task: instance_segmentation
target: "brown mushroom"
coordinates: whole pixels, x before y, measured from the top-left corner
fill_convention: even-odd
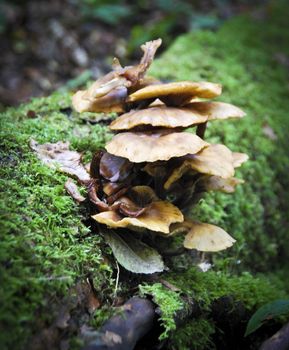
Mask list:
[[[151,85],[139,90],[128,96],[127,102],[132,102],[149,99],[154,99],[158,98],[168,105],[180,105],[184,104],[188,101],[195,97],[208,98],[212,98],[216,97],[220,95],[222,90],[221,85],[208,82],[196,82],[185,81],[181,82],[166,83],[155,85]]]
[[[156,50],[161,44],[161,39],[157,40],[151,41],[141,46],[144,53],[142,58],[139,64],[135,66],[122,67],[117,59],[114,60],[113,66],[114,70],[95,82],[86,90],[77,91],[72,98],[72,105],[77,112],[124,112],[125,102],[128,93],[128,89],[138,84],[140,80],[144,78],[144,76],[154,57]]]
[[[139,110],[134,110],[121,116],[113,121],[110,126],[110,130],[128,130],[137,127],[145,125],[149,125],[153,127],[173,128],[177,128],[179,127],[184,128],[206,122],[208,118],[196,111],[191,110],[187,108],[180,108],[161,106]]]
[[[126,158],[135,163],[148,162],[154,162],[158,160],[167,160],[173,157],[179,157],[191,153],[197,153],[206,146],[208,146],[208,143],[204,141],[196,135],[186,132],[169,133],[166,131],[154,133],[145,132],[147,133],[135,132],[137,133],[128,132],[117,134],[105,147],[108,152],[117,156]]]
[[[240,167],[241,165],[249,159],[249,156],[246,154],[245,153],[233,152],[232,154],[233,158],[233,162],[234,168]]]
[[[188,233],[186,234],[184,242],[184,247],[188,249],[195,249],[199,251],[208,252],[213,252],[220,251],[226,249],[234,244],[235,240],[225,231],[221,228],[217,226],[205,223],[202,223],[194,221],[189,221],[190,228]]]
[[[246,115],[245,114],[241,109],[231,104],[220,102],[214,102],[211,101],[207,102],[194,102],[189,104],[184,107],[189,110],[207,117],[208,121],[213,120],[220,119],[237,118],[241,118]]]
[[[237,185],[245,183],[244,182],[244,180],[233,177],[227,178],[226,179],[219,176],[203,176],[200,180],[200,184],[204,187],[206,191],[218,191],[226,193],[232,193],[234,192]]]
[[[179,222],[183,222],[183,215],[179,209],[172,204],[168,202],[164,201],[156,201],[151,203],[145,211],[145,212],[136,218],[134,217],[124,217],[114,211],[108,211],[97,214],[91,217],[101,224],[104,224],[112,228],[129,228],[133,229],[142,228],[147,229],[153,231],[165,233],[169,233],[169,228],[172,223]]]
[[[130,174],[133,164],[130,162],[125,158],[116,156],[107,152],[105,152],[102,156],[100,160],[100,164],[99,167],[100,171],[100,175],[111,182],[115,182],[122,181],[127,178]]]
[[[181,165],[175,168],[165,183],[163,188],[167,189],[185,173],[190,170],[204,174],[213,175],[219,176],[223,178],[229,178],[234,176],[234,169],[232,152],[225,146],[220,144],[210,145],[204,148],[196,154],[191,154],[186,156],[183,161]]]

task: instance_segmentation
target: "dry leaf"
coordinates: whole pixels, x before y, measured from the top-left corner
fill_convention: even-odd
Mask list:
[[[68,179],[65,184],[64,186],[66,190],[70,195],[76,202],[80,203],[84,201],[85,201],[85,197],[82,196],[79,191],[78,186],[74,183],[72,179]]]
[[[76,178],[81,182],[89,181],[90,177],[84,166],[81,163],[81,154],[75,151],[69,150],[69,142],[62,142],[60,141],[56,143],[48,143],[40,145],[35,140],[31,139],[30,143],[30,147],[36,152],[39,159],[45,164],[54,169],[59,170]]]

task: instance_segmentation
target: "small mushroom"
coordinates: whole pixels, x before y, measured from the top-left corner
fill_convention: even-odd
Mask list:
[[[117,182],[125,180],[130,174],[133,164],[130,162],[125,158],[116,156],[107,152],[105,152],[102,156],[100,160],[100,166],[99,164],[100,171],[100,175],[111,182]]]
[[[127,102],[132,102],[149,99],[154,99],[158,98],[168,105],[175,105],[180,106],[191,100],[195,97],[206,98],[213,98],[218,96],[221,94],[222,88],[220,84],[216,84],[209,82],[196,82],[185,81],[179,82],[167,83],[155,85],[151,85],[139,90],[128,96]]]
[[[167,189],[185,173],[190,170],[204,174],[213,175],[219,176],[223,178],[230,178],[234,176],[234,169],[232,152],[225,146],[220,144],[210,145],[204,148],[196,154],[191,154],[186,156],[183,161],[181,165],[175,168],[165,183],[163,188]]]
[[[77,91],[72,98],[72,105],[77,112],[115,112],[119,113],[124,111],[126,98],[128,94],[128,89],[136,86],[139,82],[143,78],[153,59],[157,49],[161,44],[161,39],[148,42],[140,47],[144,52],[143,56],[139,64],[135,66],[122,67],[117,59],[114,59],[113,66],[114,70],[98,80],[94,83],[86,90]]]
[[[128,132],[115,135],[111,141],[105,147],[108,152],[117,156],[126,158],[135,163],[148,162],[154,162],[160,160],[167,160],[173,157],[180,157],[192,153],[196,153],[208,145],[208,143],[204,141],[196,135],[186,132],[182,132],[168,133],[168,131],[154,133]]]
[[[102,212],[91,217],[99,223],[104,224],[112,228],[129,228],[133,229],[142,228],[147,229],[153,231],[165,233],[169,233],[169,228],[172,223],[179,222],[183,222],[183,215],[179,209],[172,204],[168,202],[164,201],[155,201],[150,204],[143,214],[137,217],[124,217],[116,212],[114,211],[110,211]]]
[[[215,102],[209,101],[211,102],[194,102],[189,104],[184,107],[196,113],[198,113],[208,118],[208,121],[213,120],[220,119],[220,120],[224,119],[233,118],[241,118],[245,116],[245,113],[239,108],[231,104],[220,102]]]
[[[180,108],[161,106],[139,110],[134,110],[121,116],[113,121],[110,126],[110,130],[127,130],[146,125],[149,125],[153,127],[174,128],[184,128],[206,122],[208,118],[196,111],[191,110],[187,108]]]
[[[184,247],[188,249],[195,249],[199,251],[208,252],[213,252],[220,251],[226,249],[230,247],[234,244],[235,240],[225,231],[221,228],[217,226],[205,223],[202,223],[194,221],[189,221],[190,228],[188,233],[186,234],[184,242]]]
[[[239,167],[250,158],[249,157],[247,154],[244,153],[234,152],[232,154],[233,158],[233,162],[234,168],[238,168]]]
[[[203,176],[200,180],[200,184],[204,187],[206,191],[218,191],[226,193],[232,193],[234,192],[237,185],[245,183],[244,182],[244,180],[233,177],[225,179],[219,176]]]

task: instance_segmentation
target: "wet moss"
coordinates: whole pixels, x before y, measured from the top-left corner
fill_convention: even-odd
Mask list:
[[[8,109],[1,117],[1,191],[4,192],[1,203],[1,244],[0,249],[1,271],[1,299],[0,314],[1,332],[0,341],[2,349],[22,347],[33,333],[50,322],[54,318],[52,300],[61,300],[76,281],[90,275],[94,278],[95,286],[98,291],[106,284],[108,295],[113,283],[110,266],[104,261],[101,246],[102,242],[100,237],[91,235],[88,228],[83,224],[85,210],[76,205],[64,190],[65,176],[43,165],[29,148],[29,140],[33,138],[40,142],[55,142],[59,140],[69,140],[73,148],[90,153],[104,144],[107,136],[106,128],[99,125],[91,126],[85,136],[78,137],[79,133],[89,127],[69,111],[69,116],[63,112],[69,105],[69,94],[55,94],[49,98],[37,99],[28,104],[15,109]],[[27,116],[27,111],[35,111],[35,119]]]

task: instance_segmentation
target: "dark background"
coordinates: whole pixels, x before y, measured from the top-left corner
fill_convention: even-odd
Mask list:
[[[158,0],[152,1],[138,0],[134,1],[74,0],[30,0],[26,1],[2,0],[0,4],[0,23],[1,45],[0,68],[0,105],[2,109],[8,105],[16,105],[27,100],[32,96],[43,96],[64,85],[73,89],[82,85],[90,79],[95,79],[109,70],[112,57],[117,55],[125,65],[133,61],[140,56],[139,46],[146,41],[160,36],[163,40],[162,51],[166,48],[176,36],[187,31],[203,29],[216,30],[223,21],[237,14],[245,12],[262,11],[271,4],[267,1],[231,0]]]

